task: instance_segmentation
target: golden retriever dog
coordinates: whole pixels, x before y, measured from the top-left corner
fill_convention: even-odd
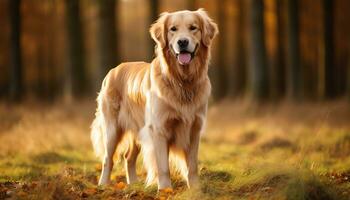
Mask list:
[[[151,63],[139,62],[131,62],[123,63],[108,72],[104,80],[97,99],[97,108],[91,128],[91,137],[95,152],[102,160],[102,173],[99,180],[99,185],[109,184],[113,164],[113,156],[117,147],[123,147],[127,184],[137,182],[136,167],[137,155],[142,152],[144,165],[147,171],[147,185],[157,181],[159,190],[171,187],[169,162],[183,175],[189,187],[194,186],[198,180],[198,148],[201,133],[205,124],[208,100],[211,90],[211,86],[208,76],[208,64],[210,57],[210,49],[213,39],[218,33],[217,26],[202,8],[196,11],[181,11],[170,13],[162,13],[159,18],[150,28],[150,33],[156,44],[156,56]]]

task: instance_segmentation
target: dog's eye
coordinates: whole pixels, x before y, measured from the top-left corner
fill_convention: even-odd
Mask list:
[[[177,28],[174,26],[169,29],[174,32],[177,31]]]
[[[192,31],[196,30],[198,28],[195,26],[191,25],[189,29]]]

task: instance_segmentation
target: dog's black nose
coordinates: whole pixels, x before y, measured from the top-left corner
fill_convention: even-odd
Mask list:
[[[189,40],[187,39],[179,39],[177,42],[181,50],[185,50],[187,47],[189,43]]]

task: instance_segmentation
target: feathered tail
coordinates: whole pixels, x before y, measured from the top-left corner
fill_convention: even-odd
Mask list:
[[[104,151],[103,134],[101,114],[99,110],[100,109],[97,109],[93,123],[92,121],[91,130],[91,139],[93,146],[95,154],[95,155],[101,159],[102,159],[104,155]]]

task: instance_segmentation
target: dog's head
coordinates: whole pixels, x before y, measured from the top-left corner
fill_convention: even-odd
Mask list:
[[[152,38],[157,42],[157,47],[164,51],[171,52],[169,56],[172,56],[180,66],[185,66],[190,65],[193,60],[197,57],[201,48],[209,49],[212,41],[218,32],[218,26],[209,18],[207,14],[202,8],[196,11],[181,11],[170,13],[162,13],[159,19],[151,27],[150,31]]]

